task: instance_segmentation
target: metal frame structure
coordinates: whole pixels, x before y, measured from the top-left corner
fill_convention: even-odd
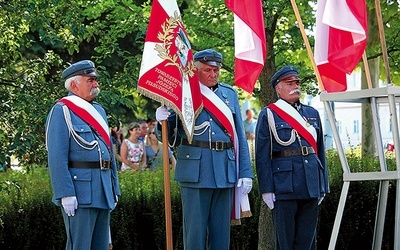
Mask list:
[[[343,172],[343,185],[338,207],[333,228],[329,245],[329,250],[334,250],[336,243],[342,218],[350,183],[353,181],[378,181],[380,182],[377,206],[372,249],[381,249],[384,228],[384,224],[390,180],[396,180],[396,199],[395,212],[394,249],[400,249],[400,166],[400,149],[399,131],[396,108],[396,103],[400,103],[400,88],[389,84],[387,87],[335,93],[321,93],[320,99],[324,104],[333,135],[337,148]],[[371,104],[373,118],[374,130],[377,146],[377,151],[380,163],[381,170],[377,172],[358,172],[354,173],[350,170],[338,131],[334,114],[331,108],[330,102],[346,102],[367,103]],[[388,103],[391,117],[394,147],[396,158],[396,171],[388,171],[384,153],[384,149],[380,127],[380,123],[378,111],[378,103]]]

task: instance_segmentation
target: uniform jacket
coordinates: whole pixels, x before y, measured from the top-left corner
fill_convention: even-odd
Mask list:
[[[316,130],[317,134],[317,141],[318,155],[314,154],[283,157],[272,159],[271,154],[273,152],[290,149],[301,148],[298,138],[289,146],[283,146],[278,143],[270,132],[268,121],[267,107],[262,110],[259,115],[256,131],[256,167],[259,185],[260,194],[274,192],[277,200],[304,199],[323,197],[329,190],[328,183],[328,170],[326,165],[322,126],[318,111],[310,106],[301,104],[299,112]],[[288,141],[291,135],[292,127],[278,116],[274,111],[273,113],[277,132],[281,141]],[[301,146],[310,146],[307,141],[301,138]]]
[[[62,103],[57,103],[50,112],[47,118],[46,126],[48,157],[48,162],[53,192],[53,201],[56,205],[60,205],[61,198],[68,196],[77,196],[78,208],[91,208],[114,209],[116,201],[116,196],[120,196],[120,191],[115,160],[112,150],[108,148],[104,142],[96,135],[88,124],[69,110],[72,125],[77,134],[89,142],[96,140],[99,144],[90,150],[88,145],[79,145],[70,133],[67,127],[63,112]],[[112,160],[112,170],[89,169],[77,168],[68,168],[68,161],[79,161],[94,162],[99,161],[100,154],[103,160]],[[91,103],[106,121],[106,114],[103,108],[97,102]]]
[[[181,186],[199,188],[232,188],[238,180],[235,163],[235,154],[232,148],[220,151],[216,151],[208,148],[195,147],[180,144],[181,138],[187,138],[179,118],[177,118],[176,113],[172,112],[168,119],[169,139],[170,144],[174,144],[178,146],[177,153],[177,163],[175,173],[175,180],[179,182]],[[219,87],[215,90],[215,94],[224,101],[230,109],[233,115],[239,143],[239,178],[253,178],[252,170],[247,142],[245,135],[236,91],[229,85],[219,83]],[[216,122],[204,107],[194,123],[197,127],[194,132],[193,140],[208,142],[210,138],[212,142],[218,141],[229,142],[230,138]],[[173,131],[177,127],[177,134]]]

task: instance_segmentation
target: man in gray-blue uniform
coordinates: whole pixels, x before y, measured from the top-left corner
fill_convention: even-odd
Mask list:
[[[56,205],[61,206],[67,237],[66,249],[108,249],[109,239],[110,211],[115,208],[120,191],[115,160],[112,149],[107,119],[105,111],[99,104],[93,101],[100,91],[97,79],[98,75],[96,71],[94,63],[88,60],[84,60],[71,65],[63,71],[62,76],[65,81],[65,87],[69,92],[68,96],[61,99],[55,104],[49,113],[46,124],[46,142],[48,153],[48,162],[53,192],[53,201]]]
[[[230,241],[230,225],[235,185],[242,187],[242,192],[247,195],[251,191],[253,174],[245,135],[236,91],[229,85],[218,82],[222,60],[222,55],[214,50],[208,49],[197,52],[194,56],[195,65],[197,69],[200,82],[216,101],[222,101],[222,106],[226,105],[229,115],[233,115],[234,125],[237,133],[238,147],[234,149],[230,134],[226,132],[226,125],[220,124],[220,118],[210,112],[206,105],[196,119],[193,140],[190,144],[181,123],[173,111],[169,112],[165,106],[159,107],[156,112],[156,117],[159,122],[168,119],[168,131],[170,142],[177,141],[178,146],[177,153],[177,163],[175,171],[175,180],[180,184],[183,212],[183,226],[184,248],[188,250],[202,250],[206,249],[217,250],[228,250]],[[239,153],[238,170],[235,164],[235,151]]]
[[[316,249],[316,234],[318,214],[318,205],[328,191],[328,170],[326,165],[322,126],[319,114],[315,108],[300,103],[300,80],[297,68],[293,66],[284,66],[272,77],[271,82],[278,96],[279,100],[260,111],[256,131],[256,166],[260,192],[264,201],[272,211],[276,249]]]

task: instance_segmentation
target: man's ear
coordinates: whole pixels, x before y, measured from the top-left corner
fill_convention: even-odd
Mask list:
[[[280,93],[281,88],[280,87],[279,88],[277,84],[274,88],[277,94],[279,95]]]
[[[71,80],[70,88],[72,92],[74,92],[78,90],[79,90],[78,84],[77,81],[73,80],[72,82]]]

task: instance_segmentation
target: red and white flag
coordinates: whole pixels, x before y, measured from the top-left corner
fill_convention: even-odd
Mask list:
[[[336,92],[345,91],[347,88],[346,74],[351,74],[359,62],[366,48],[367,26],[366,0],[318,0],[317,7],[316,28],[314,54],[315,59],[322,81],[324,87],[327,92]]]
[[[252,94],[256,82],[263,68],[266,57],[266,40],[262,4],[262,0],[226,0],[226,5],[234,14],[234,27],[235,49],[235,85]]]
[[[189,141],[192,141],[195,119],[201,111],[203,106],[199,83],[193,61],[193,55],[190,43],[186,33],[178,6],[175,0],[153,0],[151,14],[145,41],[138,84],[138,92],[167,106],[173,109],[181,119],[183,125]]]

